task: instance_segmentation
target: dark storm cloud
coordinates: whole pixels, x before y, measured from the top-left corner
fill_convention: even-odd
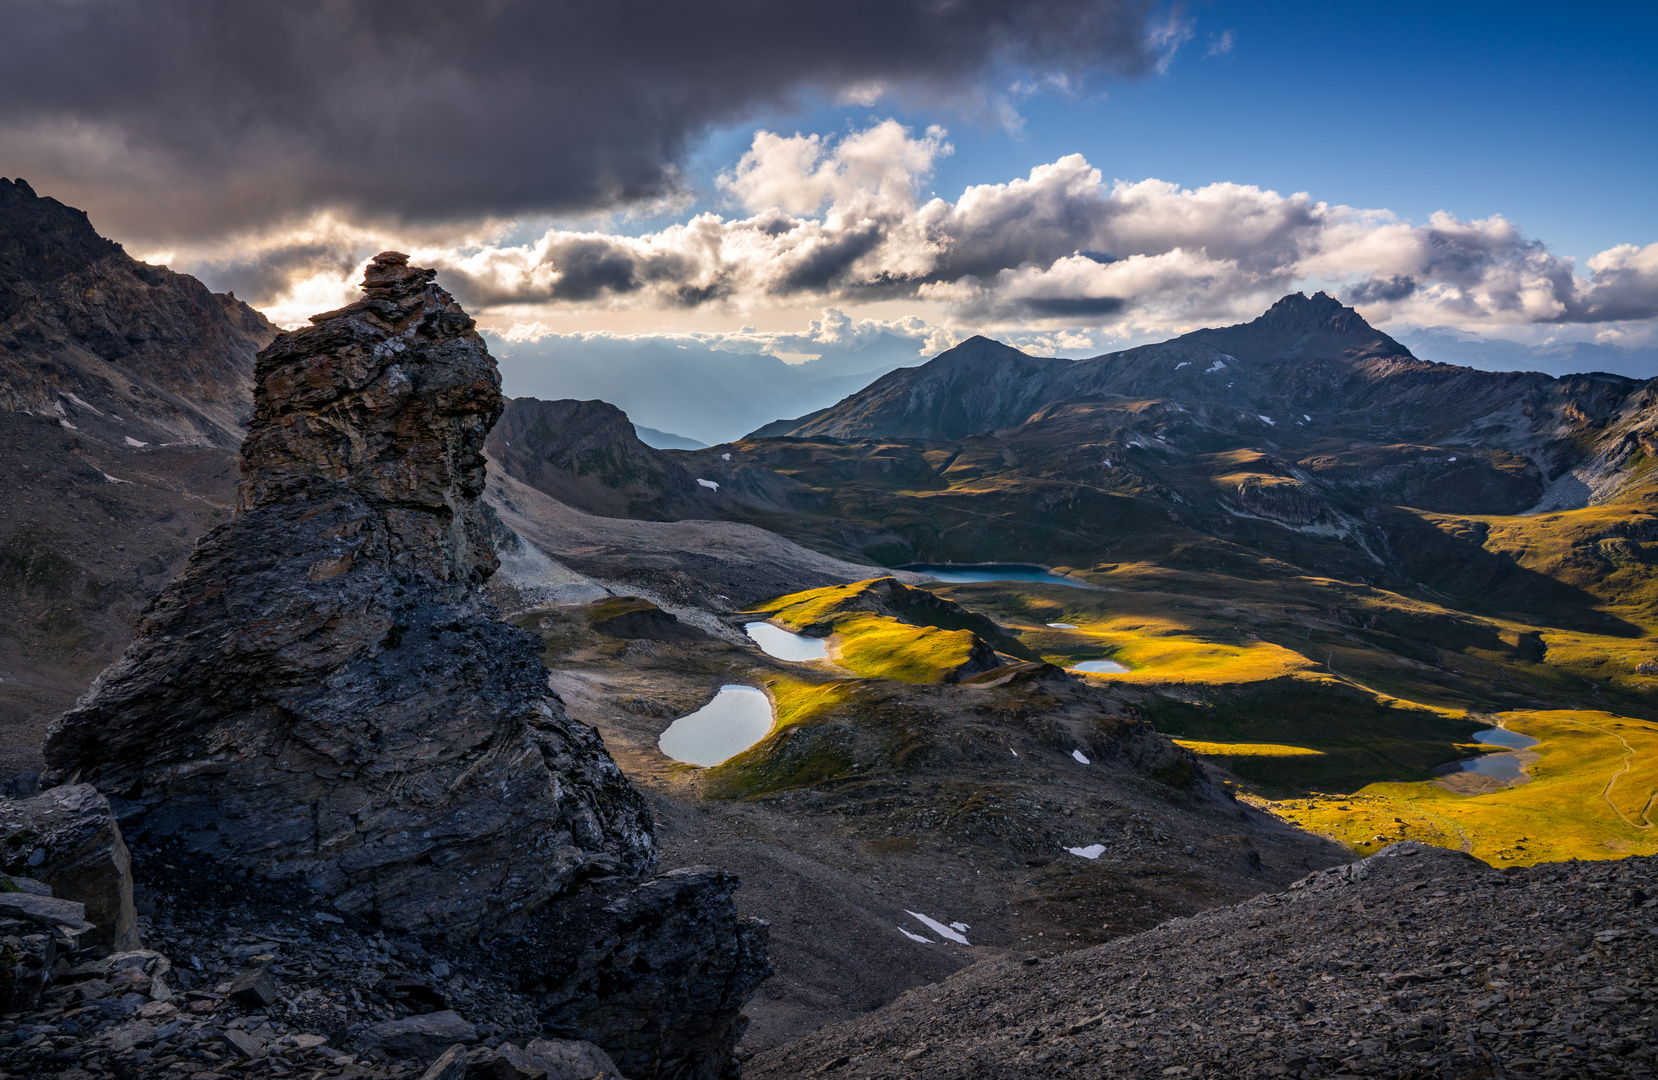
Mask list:
[[[1377,276],[1360,283],[1347,290],[1346,301],[1352,304],[1363,304],[1398,301],[1407,298],[1417,290],[1417,284],[1411,276],[1395,274],[1385,278]]]
[[[63,195],[129,234],[153,237],[210,233],[325,207],[408,222],[444,222],[493,215],[574,211],[660,196],[676,188],[675,162],[709,125],[738,121],[752,109],[799,93],[881,84],[927,93],[965,92],[989,74],[1022,68],[1078,76],[1102,70],[1136,75],[1151,68],[1145,0],[842,0],[808,5],[731,0],[579,0],[571,2],[412,0],[286,0],[276,3],[193,0],[0,0],[0,172],[26,176],[41,190]]]
[[[1085,321],[1091,318],[1120,314],[1126,306],[1125,299],[1114,297],[1033,297],[1024,299],[1021,303],[1033,314],[1046,317],[1058,317]]]

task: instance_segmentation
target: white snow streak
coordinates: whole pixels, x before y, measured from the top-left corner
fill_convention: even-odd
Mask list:
[[[1094,844],[1083,847],[1075,847],[1064,849],[1069,853],[1091,860],[1098,859],[1106,850],[1105,846],[1100,844]]]
[[[910,939],[918,942],[932,944],[931,939],[922,936],[911,932],[903,927],[898,927],[899,932],[903,934]]]
[[[965,945],[971,944],[967,938],[953,929],[948,925],[941,923],[925,915],[911,911],[906,912],[921,922],[934,932],[947,939]]]
[[[700,485],[706,488],[717,491],[720,486],[718,482],[712,481],[706,479],[698,478],[696,482]]]
[[[1073,750],[1072,755],[1075,760],[1084,765],[1090,764],[1090,759],[1079,750]]]

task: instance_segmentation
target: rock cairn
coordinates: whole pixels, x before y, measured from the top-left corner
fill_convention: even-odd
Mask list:
[[[107,797],[138,858],[157,847],[294,888],[349,919],[452,943],[486,937],[536,999],[547,1024],[574,1035],[589,1016],[602,1045],[629,1076],[717,1077],[741,1032],[740,1008],[766,973],[764,924],[736,914],[733,878],[709,867],[640,881],[656,867],[652,823],[644,803],[591,729],[569,718],[547,686],[538,638],[498,620],[483,585],[496,568],[479,500],[485,483],[484,438],[502,410],[499,373],[471,319],[433,277],[395,252],[376,256],[365,275],[363,299],[276,340],[257,357],[254,416],[243,448],[238,513],[200,541],[184,572],[152,602],[127,653],[47,733],[45,784],[88,783]],[[546,931],[574,920],[596,937],[577,942]]]

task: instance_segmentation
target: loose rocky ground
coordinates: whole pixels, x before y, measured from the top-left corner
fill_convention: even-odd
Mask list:
[[[1458,853],[1407,842],[1360,862],[1313,874],[1283,892],[1162,924],[1151,931],[1053,959],[1010,958],[973,966],[942,982],[913,990],[881,1010],[758,1055],[746,1067],[750,1080],[822,1075],[841,1080],[891,1078],[1301,1077],[1351,1076],[1411,1080],[1433,1077],[1651,1076],[1657,1047],[1658,995],[1653,959],[1658,950],[1658,859],[1639,857],[1616,862],[1555,864],[1498,871]]]
[[[87,1078],[283,1076],[366,1078],[416,1077],[449,1045],[497,1047],[510,1041],[521,1046],[540,1036],[535,996],[515,989],[497,957],[386,933],[372,926],[343,918],[308,893],[275,889],[173,849],[136,848],[142,950],[90,961],[66,957],[42,1011],[0,1017],[0,1069],[5,1076]]]

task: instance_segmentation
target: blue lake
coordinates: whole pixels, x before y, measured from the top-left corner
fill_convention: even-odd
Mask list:
[[[744,631],[767,654],[786,661],[802,662],[827,658],[827,648],[824,641],[794,633],[763,621],[744,623]]]
[[[1096,660],[1084,661],[1069,665],[1069,669],[1088,673],[1127,673],[1130,669],[1118,662],[1112,660],[1102,659]]]
[[[1516,780],[1525,775],[1520,758],[1513,754],[1487,754],[1474,758],[1466,759],[1459,763],[1462,771],[1506,781]],[[1523,750],[1538,745],[1539,740],[1501,728],[1491,728],[1474,733],[1473,738],[1476,742],[1517,750]]]
[[[674,721],[659,738],[659,746],[665,755],[675,760],[705,767],[717,765],[762,740],[771,730],[774,723],[771,702],[766,693],[752,686],[729,684],[721,687],[714,699],[700,709]]]
[[[1050,572],[1039,566],[1028,564],[913,564],[896,568],[926,574],[948,583],[963,583],[1009,581],[1023,581],[1065,585],[1080,588],[1098,588],[1080,581]]]

